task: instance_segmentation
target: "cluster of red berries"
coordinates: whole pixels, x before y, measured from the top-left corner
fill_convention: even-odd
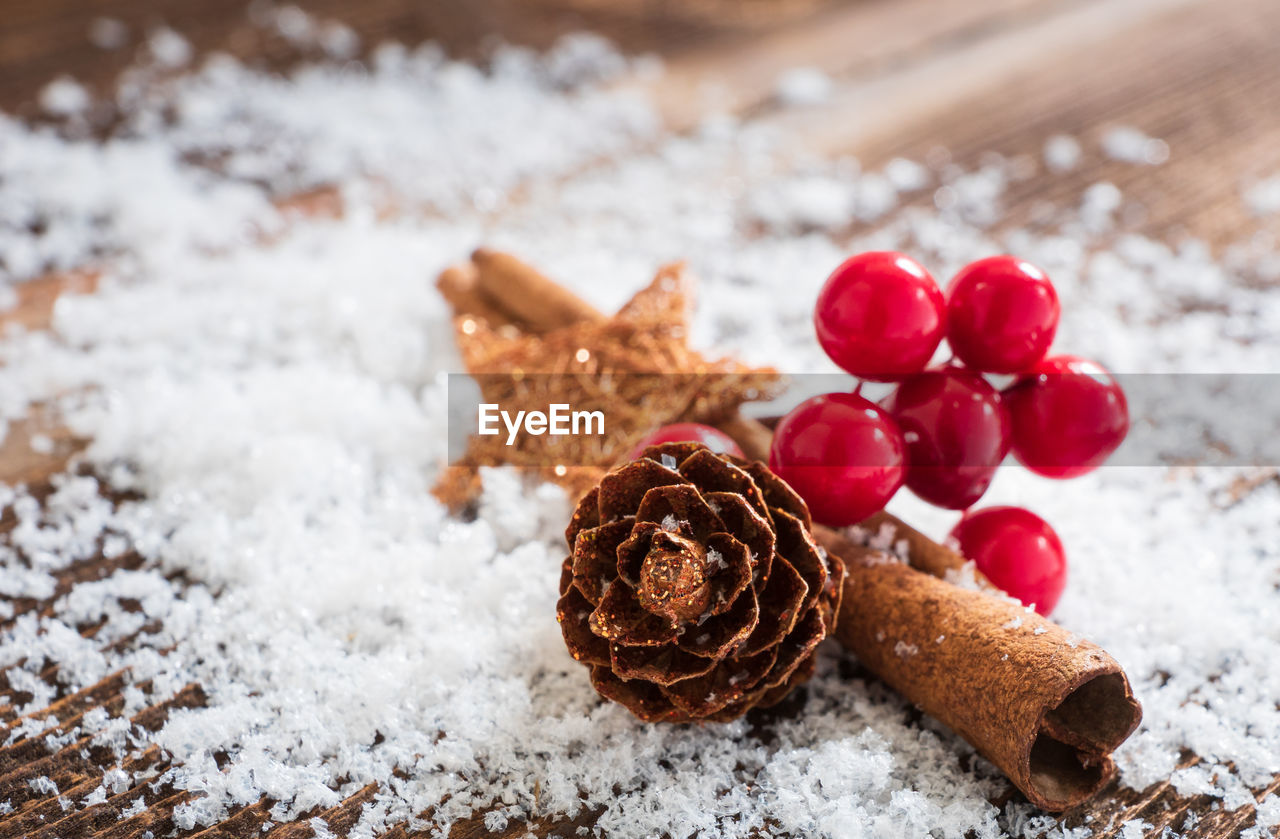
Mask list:
[[[1035,514],[1015,506],[969,510],[986,492],[999,465],[1010,452],[1031,471],[1052,478],[1074,478],[1099,466],[1122,443],[1129,426],[1127,403],[1118,382],[1097,363],[1073,356],[1047,356],[1061,315],[1057,294],[1045,272],[1013,256],[994,256],[968,265],[954,277],[945,294],[921,264],[898,252],[868,252],[850,258],[835,270],[818,296],[814,319],[820,345],[837,364],[861,380],[898,383],[878,405],[854,391],[823,394],[804,401],[777,424],[768,465],[804,497],[815,519],[831,526],[855,525],[880,510],[904,484],[922,499],[945,508],[968,511],[950,534],[961,550],[991,582],[1048,615],[1065,587],[1066,564],[1061,542],[1050,526]],[[636,451],[654,443],[694,439],[718,451],[742,455],[732,440],[714,428],[689,423],[664,427],[643,441]],[[945,336],[955,358],[940,366],[926,369]],[[983,374],[1013,375],[1012,383],[998,391]]]
[[[806,400],[780,421],[773,440],[769,465],[806,499],[816,519],[832,526],[855,524],[881,509],[904,483],[919,497],[943,508],[966,510],[982,497],[1009,451],[1030,470],[1051,478],[1072,478],[1098,467],[1123,441],[1129,426],[1126,399],[1116,380],[1098,364],[1075,356],[1046,356],[1058,326],[1060,303],[1049,278],[1037,267],[1011,256],[988,257],[963,268],[944,293],[922,265],[900,253],[874,252],[853,256],[834,271],[819,295],[814,317],[818,340],[835,363],[862,380],[899,383],[878,405],[855,392],[829,393]],[[1002,507],[967,513],[952,533],[962,551],[997,585],[1048,614],[1065,585],[1065,563],[1059,538],[1038,516],[1020,508]],[[955,358],[945,364],[926,369],[944,336]],[[1012,383],[998,391],[983,374],[1013,375]]]

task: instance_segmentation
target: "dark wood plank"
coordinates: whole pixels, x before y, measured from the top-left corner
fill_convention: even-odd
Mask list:
[[[858,0],[447,0],[363,0],[357,4],[339,0],[298,0],[296,5],[320,17],[347,23],[370,46],[390,39],[411,44],[434,40],[459,57],[482,57],[500,41],[545,48],[567,31],[596,30],[631,51],[676,55],[720,38],[750,35],[823,8]],[[282,68],[298,58],[298,50],[273,32],[251,23],[246,0],[230,3],[225,0],[6,0],[0,30],[0,109],[30,116],[37,113],[35,101],[41,87],[57,76],[68,74],[102,93],[134,58],[148,32],[164,24],[188,38],[197,56],[213,51],[227,52],[261,67]],[[89,32],[94,20],[106,17],[126,25],[129,39],[120,49],[105,50],[90,43]]]
[[[779,114],[773,121],[815,150],[830,154],[853,153],[872,168],[898,156],[921,160],[942,146],[956,162],[972,168],[991,152],[1040,159],[1046,138],[1062,132],[1079,138],[1089,155],[1085,165],[1064,175],[1049,176],[1042,167],[1036,176],[1009,187],[1004,225],[1026,225],[1043,202],[1072,206],[1087,186],[1109,180],[1142,209],[1131,229],[1175,240],[1186,233],[1220,246],[1237,241],[1257,229],[1280,235],[1280,217],[1255,219],[1241,198],[1241,185],[1280,170],[1280,61],[1276,60],[1274,33],[1280,30],[1280,5],[1268,0],[1219,0],[1215,2],[1148,3],[1145,13],[1118,13],[1086,4],[1020,34],[1012,33],[931,57],[910,71],[844,89],[828,107]],[[1099,150],[1100,137],[1115,126],[1133,126],[1167,143],[1172,153],[1166,165],[1146,166],[1106,159]]]
[[[844,88],[884,77],[896,78],[937,54],[988,41],[1004,33],[1021,32],[1034,23],[1061,15],[1061,0],[983,0],[979,2],[939,2],[935,0],[898,0],[833,6],[749,37],[725,38],[702,44],[698,49],[669,58],[663,77],[649,90],[670,127],[681,132],[696,126],[709,110],[753,115],[769,108],[782,72],[795,67],[816,67]],[[826,109],[817,109],[827,119],[841,116]]]

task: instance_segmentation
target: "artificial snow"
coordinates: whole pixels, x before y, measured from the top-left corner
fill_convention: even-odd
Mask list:
[[[1143,839],[1148,835],[1147,832],[1154,826],[1140,819],[1132,819],[1123,822],[1120,827],[1119,834],[1120,839]]]
[[[1102,147],[1105,154],[1112,159],[1123,162],[1138,164],[1157,165],[1166,162],[1169,157],[1169,148],[1166,142],[1157,138],[1150,137],[1140,130],[1130,126],[1120,126],[1108,130],[1102,138]]]
[[[90,42],[95,46],[101,49],[111,51],[120,49],[127,44],[129,37],[129,29],[127,25],[116,18],[100,17],[95,19],[90,23],[88,34]]]
[[[1266,216],[1280,213],[1280,176],[1273,176],[1255,182],[1248,186],[1244,193],[1244,199],[1251,212],[1257,216]]]
[[[1083,150],[1078,140],[1072,136],[1059,134],[1051,137],[1044,143],[1043,156],[1046,164],[1052,171],[1061,173],[1073,170],[1080,164],[1083,156]]]
[[[775,87],[775,96],[781,104],[793,106],[818,105],[827,101],[831,96],[833,85],[831,78],[818,67],[794,67],[785,71],[778,77]]]
[[[185,38],[175,31],[167,27],[160,27],[152,32],[148,38],[147,45],[152,56],[159,66],[169,69],[178,69],[191,61],[193,53],[191,45]]]
[[[90,99],[88,91],[80,84],[70,77],[62,76],[47,84],[40,92],[38,100],[41,107],[48,114],[59,117],[67,117],[85,109],[89,105]]]
[[[1256,811],[1256,817],[1257,825],[1263,827],[1275,827],[1280,826],[1280,795],[1271,792],[1262,801],[1257,804]]]
[[[691,136],[666,136],[646,102],[607,87],[632,64],[588,37],[541,55],[504,49],[483,70],[446,60],[436,48],[383,47],[361,72],[336,63],[303,67],[287,78],[262,76],[222,57],[179,77],[131,75],[117,93],[126,118],[102,144],[0,119],[0,256],[14,279],[93,263],[103,272],[99,293],[60,301],[50,333],[12,333],[0,340],[0,423],[47,401],[91,444],[81,462],[96,478],[68,471],[43,503],[21,488],[0,495],[16,524],[0,552],[0,584],[6,597],[52,597],[56,572],[97,553],[140,553],[145,566],[77,586],[46,613],[26,613],[0,633],[0,663],[36,712],[56,695],[38,674],[51,663],[69,690],[128,668],[127,713],[200,683],[208,705],[174,712],[161,730],[140,740],[125,716],[84,718],[85,735],[124,758],[153,741],[174,759],[163,778],[194,797],[174,812],[180,827],[207,826],[268,795],[273,822],[292,820],[377,782],[380,790],[349,835],[367,837],[401,821],[437,831],[473,816],[495,830],[534,816],[599,811],[594,829],[607,836],[843,835],[853,825],[892,835],[1042,835],[1053,822],[1021,805],[992,806],[1006,783],[958,737],[925,720],[879,683],[840,675],[848,655],[830,643],[795,708],[757,730],[746,721],[696,727],[647,725],[597,697],[560,638],[554,607],[570,498],[505,470],[489,470],[475,517],[451,517],[427,492],[445,462],[448,373],[460,369],[447,307],[432,287],[435,273],[482,243],[516,251],[606,309],[620,304],[665,261],[684,257],[703,279],[694,342],[793,372],[834,372],[811,333],[811,303],[828,272],[852,251],[905,248],[944,280],[969,259],[1012,251],[1047,269],[1064,303],[1058,344],[1126,373],[1202,369],[1271,371],[1280,346],[1273,294],[1246,280],[1254,263],[1225,265],[1206,249],[1117,235],[1123,196],[1112,184],[1097,184],[1049,230],[999,230],[1002,194],[1021,164],[988,159],[976,170],[898,162],[879,172],[786,157],[765,125],[720,120]],[[1005,467],[983,504],[1023,503],[1052,521],[1071,555],[1071,581],[1054,617],[1121,660],[1147,710],[1143,726],[1117,754],[1122,782],[1138,788],[1171,777],[1185,748],[1204,759],[1174,782],[1237,807],[1280,770],[1280,614],[1275,482],[1222,509],[1214,500],[1240,469],[1109,467],[1064,485]],[[340,219],[287,216],[272,201],[317,187],[335,187],[348,209]],[[944,534],[956,518],[901,493],[890,507],[930,533]],[[152,32],[146,53],[165,71],[194,60],[179,33]],[[309,39],[324,26],[284,8],[264,23]],[[1113,140],[1110,153],[1152,161],[1146,136]],[[898,192],[934,187],[935,204],[896,210]],[[54,721],[28,721],[9,737],[39,737]],[[104,484],[139,495],[114,506],[101,496]],[[867,536],[890,551],[903,547],[891,529]],[[1259,818],[1278,819],[1274,795],[1259,808]],[[115,793],[123,780],[109,770],[101,789]],[[91,640],[76,627],[106,620]],[[1052,168],[1070,156],[1045,149]],[[1046,834],[1087,836],[1088,826]]]

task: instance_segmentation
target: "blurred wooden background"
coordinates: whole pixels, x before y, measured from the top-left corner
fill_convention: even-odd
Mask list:
[[[304,0],[296,5],[319,17],[344,21],[370,45],[390,38],[411,45],[434,39],[458,56],[479,56],[499,41],[546,48],[562,33],[589,29],[610,38],[629,51],[654,52],[670,56],[734,36],[750,36],[770,26],[797,19],[822,9],[848,5],[837,0],[359,0]],[[281,40],[271,38],[250,22],[251,5],[243,0],[2,0],[0,8],[0,109],[11,112],[29,107],[40,85],[63,72],[106,90],[114,73],[126,67],[142,37],[150,29],[164,24],[181,32],[201,52],[219,50],[269,65],[289,53]],[[130,41],[117,50],[93,47],[89,35],[95,19],[114,19],[128,26]],[[270,8],[260,2],[256,10]]]
[[[871,167],[897,155],[918,158],[942,146],[960,163],[976,163],[984,152],[1039,154],[1045,138],[1061,131],[1089,141],[1116,124],[1133,125],[1167,142],[1172,154],[1167,166],[1141,167],[1095,161],[1050,186],[1034,178],[1013,188],[1009,222],[1021,223],[1035,203],[1102,180],[1112,181],[1149,213],[1135,228],[1165,236],[1196,235],[1214,243],[1227,243],[1248,225],[1257,226],[1240,199],[1241,184],[1280,170],[1280,8],[1276,0],[420,0],[302,0],[302,9],[349,24],[367,48],[389,38],[412,44],[434,39],[455,55],[481,58],[500,41],[544,47],[566,32],[587,29],[609,36],[627,51],[662,55],[669,69],[656,92],[674,126],[691,126],[708,101],[790,128],[817,152],[854,154]],[[272,6],[223,0],[0,0],[0,110],[28,117],[39,115],[35,100],[43,84],[64,73],[102,92],[135,56],[149,31],[166,24],[190,40],[198,55],[217,50],[267,68],[282,68],[298,55],[293,46],[250,20]],[[795,65],[814,65],[838,82],[834,98],[824,107],[772,113],[768,102],[779,72]],[[89,35],[104,17],[123,25],[124,43],[113,50],[94,45]],[[1280,235],[1280,225],[1264,220],[1264,229]]]

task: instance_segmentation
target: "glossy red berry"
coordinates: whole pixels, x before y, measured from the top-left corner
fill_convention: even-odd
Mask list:
[[[1054,339],[1060,315],[1060,304],[1054,287],[1043,271],[1029,263],[1011,256],[996,256],[973,262],[958,273],[947,288],[947,339],[955,355],[973,370],[998,373],[1016,373],[1027,369],[1044,357]]]
[[[1011,434],[1009,417],[1000,395],[981,375],[961,368],[948,367],[921,373],[902,382],[881,404],[897,422],[907,444],[909,464],[905,481],[906,486],[922,499],[943,508],[962,509],[970,507],[985,493],[1000,463],[1008,453]]]
[[[890,381],[921,371],[932,357],[945,331],[945,300],[935,280],[918,262],[902,254],[893,252],[869,252],[850,257],[832,273],[818,296],[814,317],[818,340],[831,359],[851,374],[869,380]]]
[[[1003,392],[1012,422],[1012,451],[1019,461],[1036,473],[1052,478],[1071,478],[1087,473],[1102,464],[1123,442],[1129,427],[1128,407],[1124,392],[1112,375],[1096,362],[1073,356],[1056,356],[1043,360]]]
[[[883,409],[858,394],[832,393],[807,399],[781,420],[774,433],[768,465],[805,499],[815,520],[833,527],[858,523],[881,509],[903,484],[907,447],[894,421]]]
[[[695,423],[677,423],[664,426],[650,433],[637,443],[629,455],[629,459],[634,460],[640,457],[647,447],[664,443],[679,442],[697,442],[705,445],[714,452],[729,454],[741,458],[745,456],[736,442],[726,434],[711,426]]]
[[[1001,506],[970,512],[963,517],[950,534],[962,554],[975,563],[977,569],[999,588],[1025,605],[1034,605],[1037,613],[1048,616],[1057,604],[1066,584],[1067,565],[1062,543],[1052,528],[1040,517],[1021,507]]]

